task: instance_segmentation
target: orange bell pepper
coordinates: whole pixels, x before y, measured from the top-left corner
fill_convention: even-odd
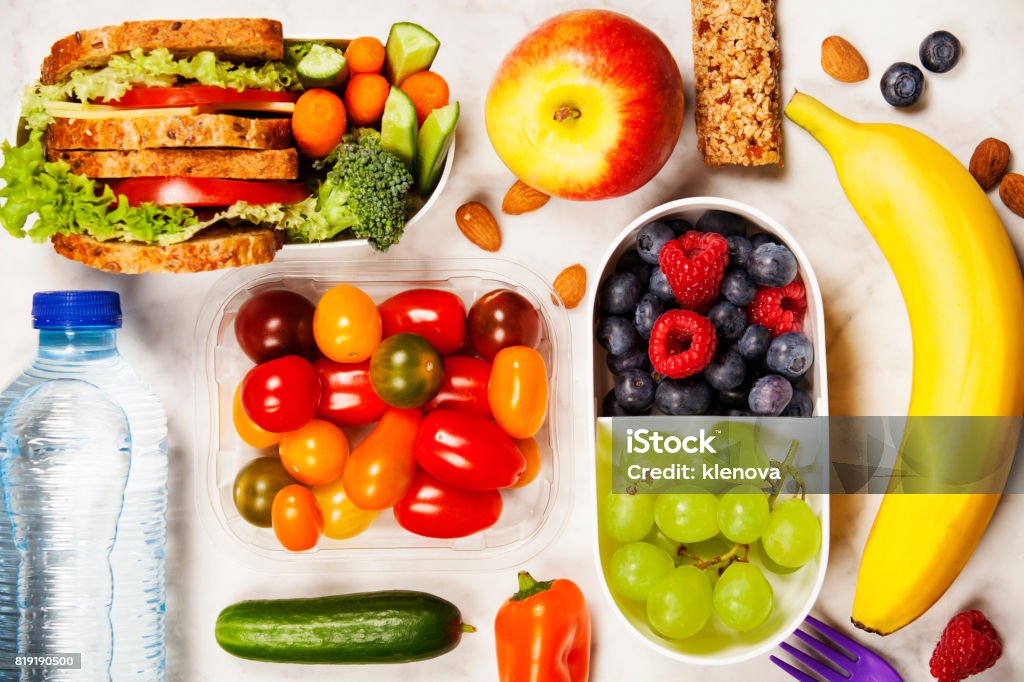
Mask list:
[[[503,604],[496,617],[495,630],[500,682],[584,682],[588,681],[591,638],[590,616],[584,596],[576,584],[566,579],[538,582],[525,571],[519,573],[519,591]]]

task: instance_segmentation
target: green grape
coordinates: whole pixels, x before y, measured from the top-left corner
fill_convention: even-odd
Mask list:
[[[776,575],[787,575],[796,572],[800,568],[785,567],[778,564],[769,557],[763,547],[761,542],[759,541],[751,547],[751,556],[759,560],[764,569]]]
[[[648,535],[654,526],[654,496],[638,494],[623,494],[609,493],[602,501],[599,510],[599,525],[611,539],[621,543],[637,542]]]
[[[655,546],[669,554],[677,564],[685,558],[678,552],[682,544],[672,540],[656,527],[646,537],[643,541]]]
[[[609,567],[610,584],[615,592],[625,598],[640,601],[646,600],[654,583],[665,574],[674,568],[674,561],[667,552],[651,544],[644,542],[636,542],[624,545],[615,551],[610,560]]]
[[[722,534],[729,540],[736,543],[749,544],[758,539],[768,524],[771,512],[767,496],[756,486],[745,484],[734,487],[719,500],[717,519]]]
[[[661,494],[654,506],[654,518],[659,529],[672,540],[683,543],[699,542],[713,537],[719,533],[717,517],[718,501],[716,496],[694,486],[679,487],[686,492]]]
[[[670,639],[682,639],[690,637],[699,632],[709,620],[712,609],[712,589],[706,575],[694,566],[680,566],[663,575],[654,585],[649,593],[646,608],[648,620],[653,630],[661,636]]]
[[[748,563],[737,562],[729,566],[719,578],[713,592],[713,603],[716,614],[728,627],[741,632],[746,632],[762,624],[771,613],[773,601],[772,587],[758,568]]]
[[[762,546],[767,556],[776,563],[787,568],[799,568],[809,562],[817,553],[821,544],[821,529],[819,520],[807,504],[802,499],[793,498],[777,503],[772,511],[768,525],[761,537]]]

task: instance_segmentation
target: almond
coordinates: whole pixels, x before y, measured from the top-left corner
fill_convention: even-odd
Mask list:
[[[999,196],[1008,209],[1019,216],[1024,217],[1024,175],[1013,173],[1009,173],[1003,177],[1002,181],[999,188]]]
[[[836,80],[847,83],[852,83],[862,81],[868,78],[869,72],[867,64],[857,49],[848,41],[842,37],[833,35],[828,37],[822,42],[821,51],[821,64],[824,71]]]
[[[976,148],[969,162],[969,171],[983,189],[987,190],[996,185],[1005,172],[1010,160],[1010,148],[1005,142],[991,137],[983,140]]]
[[[460,231],[475,245],[486,251],[495,252],[499,250],[502,242],[501,232],[496,220],[490,210],[479,202],[473,201],[462,205],[457,209],[455,218]]]
[[[502,205],[502,212],[511,215],[518,215],[534,211],[545,205],[551,197],[531,187],[518,179],[506,193]]]
[[[586,292],[587,272],[581,264],[574,264],[564,269],[555,279],[553,286],[555,292],[561,300],[562,304],[568,309],[576,308],[584,297]]]

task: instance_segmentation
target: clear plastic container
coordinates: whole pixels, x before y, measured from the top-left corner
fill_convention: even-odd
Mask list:
[[[822,545],[818,556],[803,568],[789,575],[769,577],[775,591],[774,611],[765,624],[748,633],[738,634],[714,622],[692,638],[675,641],[660,637],[651,630],[638,603],[616,597],[602,579],[605,595],[626,627],[648,647],[680,662],[705,666],[733,664],[763,655],[772,650],[798,627],[815,603],[825,577],[829,546],[829,512],[828,495],[807,495],[807,501],[822,523]],[[706,210],[723,210],[743,216],[761,231],[772,234],[792,250],[798,262],[800,278],[806,289],[807,309],[804,320],[804,330],[814,346],[815,362],[804,382],[812,400],[815,416],[827,416],[828,410],[824,319],[820,289],[808,258],[786,229],[761,211],[737,201],[708,197],[696,197],[669,202],[648,211],[624,228],[605,256],[603,269],[595,281],[600,283],[613,272],[619,256],[634,247],[638,231],[653,219],[682,218],[694,223]],[[591,451],[598,454],[596,437],[599,430],[610,438],[611,418],[597,418],[600,401],[615,382],[605,363],[605,351],[595,343],[590,343],[594,372],[594,395],[589,402],[596,427],[588,435]],[[598,466],[610,467],[610,461],[599,462],[596,456],[591,480],[595,557],[599,572],[604,576],[603,563],[611,556],[612,548],[603,545],[597,526],[597,500],[610,489],[610,477],[598,474]],[[593,330],[597,321],[596,299],[590,298]],[[713,422],[722,418],[709,418]]]
[[[563,526],[572,502],[572,380],[568,354],[570,335],[567,315],[541,276],[516,263],[498,258],[478,259],[396,260],[378,259],[285,261],[255,269],[236,270],[222,278],[210,291],[198,320],[194,353],[197,415],[196,468],[196,497],[202,521],[222,545],[224,540],[265,570],[299,572],[324,568],[347,571],[504,569],[524,563],[550,544]],[[323,538],[315,550],[292,554],[281,547],[271,530],[252,526],[238,515],[231,496],[235,474],[248,461],[264,453],[244,444],[235,432],[230,415],[235,388],[253,364],[238,346],[233,329],[234,317],[243,302],[259,291],[282,288],[296,291],[313,301],[339,282],[357,285],[378,302],[414,286],[451,290],[462,298],[468,309],[479,296],[498,288],[511,288],[529,299],[540,311],[544,330],[539,349],[548,366],[551,396],[546,424],[536,436],[544,460],[537,480],[522,489],[503,491],[504,511],[497,524],[483,532],[454,540],[423,538],[401,529],[388,511],[383,511],[365,533],[345,541]],[[352,442],[357,444],[364,431],[348,430]]]

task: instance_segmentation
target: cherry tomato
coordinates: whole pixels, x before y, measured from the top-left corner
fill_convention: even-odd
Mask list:
[[[536,479],[540,471],[542,464],[541,452],[537,443],[532,437],[525,439],[517,439],[515,442],[517,447],[524,457],[526,463],[526,467],[517,482],[509,487],[515,489],[524,487]]]
[[[261,449],[270,447],[280,442],[282,434],[266,431],[254,423],[245,412],[241,402],[241,384],[239,384],[234,394],[232,412],[233,423],[237,433],[244,442],[254,448]]]
[[[374,352],[370,362],[370,382],[377,395],[391,406],[405,408],[419,407],[430,401],[439,391],[443,378],[443,362],[441,356],[427,340],[417,334],[400,333],[383,340]]]
[[[314,337],[321,352],[333,361],[346,363],[360,362],[369,358],[381,340],[382,328],[381,317],[372,299],[360,289],[354,286],[342,284],[334,287],[324,294],[316,307],[313,322]]]
[[[313,493],[307,488],[297,483],[283,488],[275,495],[272,505],[272,524],[275,535],[285,549],[295,552],[309,550],[316,546],[323,529],[323,518]]]
[[[548,380],[546,366],[542,356],[532,348],[521,346],[515,346],[501,349],[495,357],[488,386],[488,400],[495,420],[509,436],[522,439],[532,437],[543,425],[547,413],[548,393]]]
[[[373,430],[353,451],[343,475],[345,488],[352,502],[362,510],[381,510],[394,506],[408,490],[417,469],[413,446],[422,421],[420,410],[389,408]]]
[[[393,509],[394,516],[399,525],[406,530],[418,535],[435,538],[454,538],[467,536],[484,530],[495,524],[500,517],[503,505],[500,493],[496,490],[482,491],[468,491],[449,486],[423,471],[418,471],[407,493]]]
[[[372,389],[369,377],[369,360],[356,363],[338,363],[326,358],[322,358],[313,364],[319,375],[321,384],[321,399],[316,415],[341,427],[359,426],[373,423],[379,420],[388,407]]]
[[[287,473],[277,456],[266,456],[253,459],[240,469],[236,476],[233,487],[233,501],[240,516],[249,523],[259,527],[269,528],[272,524],[271,511],[274,498],[279,490],[297,482]]]
[[[487,396],[487,387],[491,372],[491,366],[488,362],[475,358],[460,356],[444,357],[444,377],[439,391],[435,397],[422,408],[428,412],[437,409],[451,409],[473,413],[488,417],[492,416]]]
[[[289,290],[274,290],[261,293],[246,301],[239,309],[234,322],[235,335],[243,352],[257,364],[288,355],[295,355],[309,359],[313,357],[316,351],[312,328],[314,305],[304,297]]]
[[[329,422],[318,419],[312,419],[298,429],[284,434],[280,444],[280,459],[286,470],[300,482],[309,485],[319,485],[331,482],[341,475],[345,467],[349,453],[349,445],[346,437],[340,428]]]
[[[364,511],[355,506],[345,491],[343,481],[340,477],[334,481],[326,484],[313,487],[312,491],[323,516],[323,536],[334,539],[346,539],[357,536],[366,530],[372,523],[379,513],[375,511]]]
[[[447,484],[468,490],[489,490],[512,486],[525,470],[525,460],[512,439],[487,418],[468,413],[449,410],[436,410],[425,417],[416,440],[415,448],[416,460],[424,470]]]
[[[427,339],[442,356],[452,355],[463,347],[466,335],[466,311],[462,300],[452,292],[424,288],[404,291],[384,301],[379,307],[383,325],[384,338],[403,332],[417,333]]]
[[[241,401],[244,411],[257,426],[273,433],[283,433],[297,429],[313,418],[320,400],[320,381],[315,369],[307,360],[296,356],[286,356],[252,367],[241,383]]]
[[[479,298],[470,309],[468,317],[468,333],[470,341],[477,354],[491,362],[499,350],[506,347],[518,345],[537,347],[541,337],[541,320],[539,312],[525,297],[511,290],[499,289],[488,293]]]

